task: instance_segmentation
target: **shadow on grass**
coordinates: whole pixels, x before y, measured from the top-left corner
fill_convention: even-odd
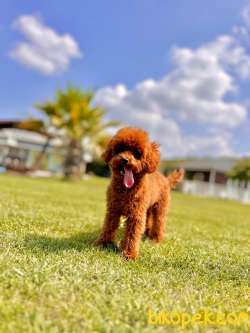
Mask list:
[[[246,265],[233,260],[231,264],[224,260],[209,260],[209,258],[204,258],[201,262],[194,256],[188,257],[184,255],[181,257],[177,256],[169,258],[165,256],[154,258],[149,258],[142,254],[141,258],[142,260],[139,259],[136,264],[135,269],[138,269],[138,266],[142,266],[151,272],[154,271],[155,273],[173,269],[175,273],[171,270],[171,274],[177,274],[177,276],[185,276],[186,279],[204,282],[204,280],[210,283],[210,281],[232,281],[240,285],[250,278],[248,277],[246,271]],[[46,253],[58,253],[64,251],[76,250],[80,252],[94,248],[102,251],[119,253],[120,251],[116,245],[111,245],[105,248],[101,247],[97,247],[93,245],[93,241],[98,237],[100,230],[96,231],[78,233],[69,237],[57,238],[59,237],[50,237],[45,235],[31,234],[26,237],[24,241],[26,247],[32,251],[43,251]]]
[[[28,248],[33,250],[36,249],[42,250],[46,252],[55,252],[71,250],[71,249],[79,251],[83,251],[87,249],[94,248],[98,248],[98,249],[110,252],[117,252],[119,251],[118,247],[114,244],[107,247],[106,248],[102,247],[98,247],[94,246],[93,242],[98,236],[100,231],[95,231],[91,232],[84,232],[78,233],[70,237],[66,237],[60,238],[43,235],[33,234],[28,235],[25,239],[25,246]]]

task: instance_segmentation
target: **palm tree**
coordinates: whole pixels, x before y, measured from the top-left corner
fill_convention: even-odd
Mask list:
[[[69,177],[80,178],[85,170],[85,166],[83,140],[87,139],[91,142],[98,142],[98,140],[108,127],[118,126],[118,122],[114,121],[110,121],[103,123],[103,119],[105,112],[102,108],[93,106],[94,93],[90,91],[83,91],[70,85],[65,91],[61,90],[57,90],[55,101],[36,105],[36,108],[41,111],[49,119],[49,123],[57,130],[57,135],[59,135],[63,138],[66,148],[66,156],[64,164],[64,173],[65,177]]]

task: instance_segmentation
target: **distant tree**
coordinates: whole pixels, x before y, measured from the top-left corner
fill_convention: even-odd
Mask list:
[[[55,133],[63,139],[67,150],[64,165],[64,173],[65,177],[80,178],[85,171],[86,163],[84,159],[84,149],[83,140],[87,144],[102,147],[104,134],[107,128],[117,126],[119,122],[113,121],[103,122],[105,111],[100,107],[91,105],[93,104],[94,93],[91,91],[83,91],[70,85],[65,91],[61,90],[57,91],[55,100],[52,102],[41,103],[36,105],[36,108],[42,112],[46,116],[47,122],[41,122],[41,127],[46,137],[46,124],[48,124],[56,129]],[[48,142],[49,142],[51,138],[47,136]],[[39,126],[37,126],[39,132],[40,131]]]
[[[243,159],[238,162],[229,173],[228,176],[232,179],[236,179],[244,181],[250,181],[250,158],[246,159]]]

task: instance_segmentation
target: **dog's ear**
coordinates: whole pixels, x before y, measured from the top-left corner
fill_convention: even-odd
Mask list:
[[[153,173],[157,168],[160,162],[160,157],[159,144],[155,142],[151,142],[146,156],[145,167],[146,172],[151,173]]]
[[[108,164],[110,161],[112,157],[113,153],[113,151],[111,143],[109,143],[106,149],[102,154],[101,157],[105,162],[106,163]]]

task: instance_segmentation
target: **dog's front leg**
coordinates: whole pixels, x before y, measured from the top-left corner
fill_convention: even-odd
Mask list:
[[[144,215],[144,213],[140,215],[132,215],[128,217],[127,218],[126,225],[127,223],[125,234],[123,240],[121,241],[121,245],[122,253],[125,258],[129,260],[131,259],[133,260],[137,258],[139,253],[139,245],[141,238],[142,235],[145,229],[146,219],[146,212]]]
[[[120,213],[116,210],[110,207],[108,207],[105,218],[104,222],[103,229],[99,237],[94,243],[95,245],[99,245],[106,246],[114,242],[115,238],[115,234],[120,222]]]

